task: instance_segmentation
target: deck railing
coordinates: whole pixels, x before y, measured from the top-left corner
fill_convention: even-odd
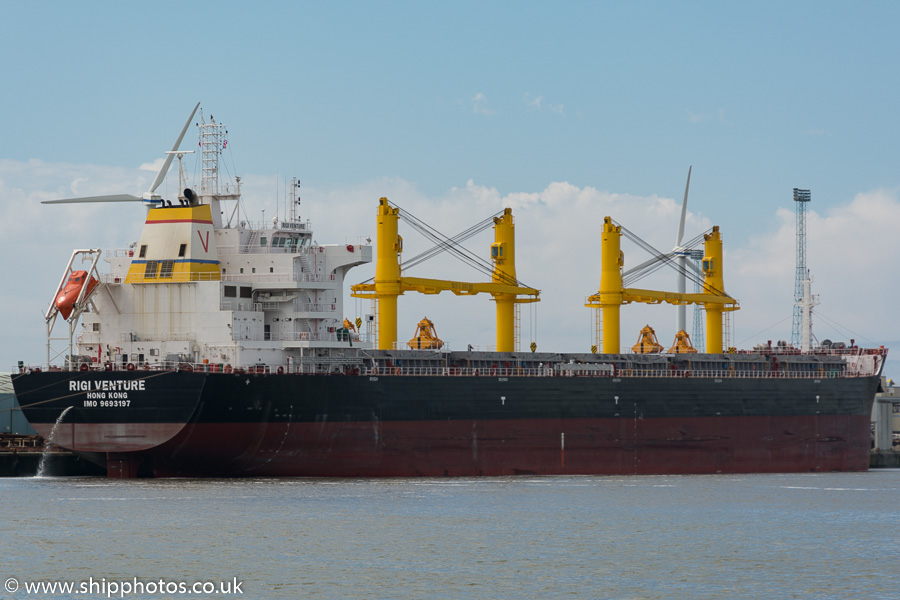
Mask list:
[[[701,369],[687,370],[672,370],[625,368],[605,371],[569,369],[561,370],[552,365],[538,368],[512,367],[420,367],[388,366],[368,367],[357,364],[342,364],[336,372],[334,364],[307,359],[302,363],[296,360],[289,365],[233,365],[226,363],[150,362],[140,363],[82,363],[71,370],[78,371],[189,371],[217,373],[292,374],[322,374],[368,376],[438,377],[585,377],[612,379],[657,378],[661,379],[690,378],[710,380],[739,379],[820,379],[869,376],[864,373],[851,373],[846,368],[787,371],[760,370],[754,371]],[[17,366],[12,372],[39,372],[47,366]],[[50,366],[49,371],[64,371],[69,369],[59,366]]]

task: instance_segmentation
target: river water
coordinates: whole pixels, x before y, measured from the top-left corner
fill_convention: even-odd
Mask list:
[[[170,480],[111,481],[89,478],[38,478],[0,479],[3,551],[0,555],[0,583],[7,582],[1,598],[115,598],[506,599],[842,599],[900,599],[900,470],[875,470],[867,473],[718,476],[540,477],[459,479],[330,480],[326,479]],[[63,582],[95,586],[82,593],[28,592],[25,584]],[[206,583],[210,586],[171,593],[176,583]],[[151,586],[139,589],[136,582],[157,582],[163,593]]]

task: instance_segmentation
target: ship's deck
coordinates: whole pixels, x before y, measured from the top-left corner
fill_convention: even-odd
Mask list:
[[[501,377],[544,377],[695,378],[831,378],[869,376],[879,374],[887,349],[852,348],[819,350],[808,353],[773,351],[739,351],[727,354],[628,354],[608,355],[598,354],[506,353],[472,351],[406,350],[377,350],[354,348],[326,349],[280,364],[233,365],[222,363],[159,362],[136,364],[83,362],[72,371],[191,371],[215,373],[292,374],[327,374],[361,376]],[[21,367],[21,371],[65,371],[66,367],[45,366]]]

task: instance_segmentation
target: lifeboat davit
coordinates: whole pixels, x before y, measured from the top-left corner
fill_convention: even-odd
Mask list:
[[[93,277],[88,278],[87,272],[83,270],[79,270],[71,273],[67,282],[57,297],[55,303],[57,308],[64,319],[68,319],[72,311],[74,303],[78,298],[83,287],[87,284],[87,289],[84,296],[87,297],[98,283],[97,279]]]

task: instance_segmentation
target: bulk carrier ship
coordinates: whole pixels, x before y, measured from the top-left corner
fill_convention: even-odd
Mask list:
[[[539,299],[539,291],[516,280],[514,227],[510,208],[492,217],[491,282],[473,283],[403,277],[397,224],[404,211],[382,198],[379,204],[375,282],[353,286],[354,296],[376,300],[374,343],[343,316],[344,279],[351,268],[373,261],[371,244],[318,245],[309,223],[297,217],[297,196],[286,219],[256,224],[240,217],[240,181],[220,183],[218,162],[226,142],[224,125],[200,114],[201,180],[198,193],[186,187],[175,203],[155,194],[174,158],[184,156],[179,146],[200,105],[190,116],[149,191],[141,197],[122,195],[52,201],[144,201],[147,217],[139,241],[123,251],[75,250],[47,311],[47,360],[39,366],[19,365],[11,379],[24,415],[43,437],[106,468],[109,477],[394,476],[460,476],[542,474],[645,474],[857,471],[869,468],[871,408],[886,349],[824,348],[807,351],[768,345],[745,352],[722,348],[722,313],[738,306],[723,290],[721,241],[717,227],[704,235],[703,290],[695,294],[660,292],[623,287],[622,228],[608,217],[602,225],[601,287],[586,303],[602,314],[602,346],[586,353],[516,352],[515,307]],[[491,294],[497,305],[497,350],[446,350],[426,318],[409,344],[397,344],[397,297],[407,291]],[[666,352],[649,335],[629,353],[620,352],[618,312],[622,304],[635,301],[701,304],[707,312],[707,353],[696,353],[687,341]],[[68,325],[66,337],[52,337],[55,323]],[[69,346],[54,356],[51,345],[62,338]]]

